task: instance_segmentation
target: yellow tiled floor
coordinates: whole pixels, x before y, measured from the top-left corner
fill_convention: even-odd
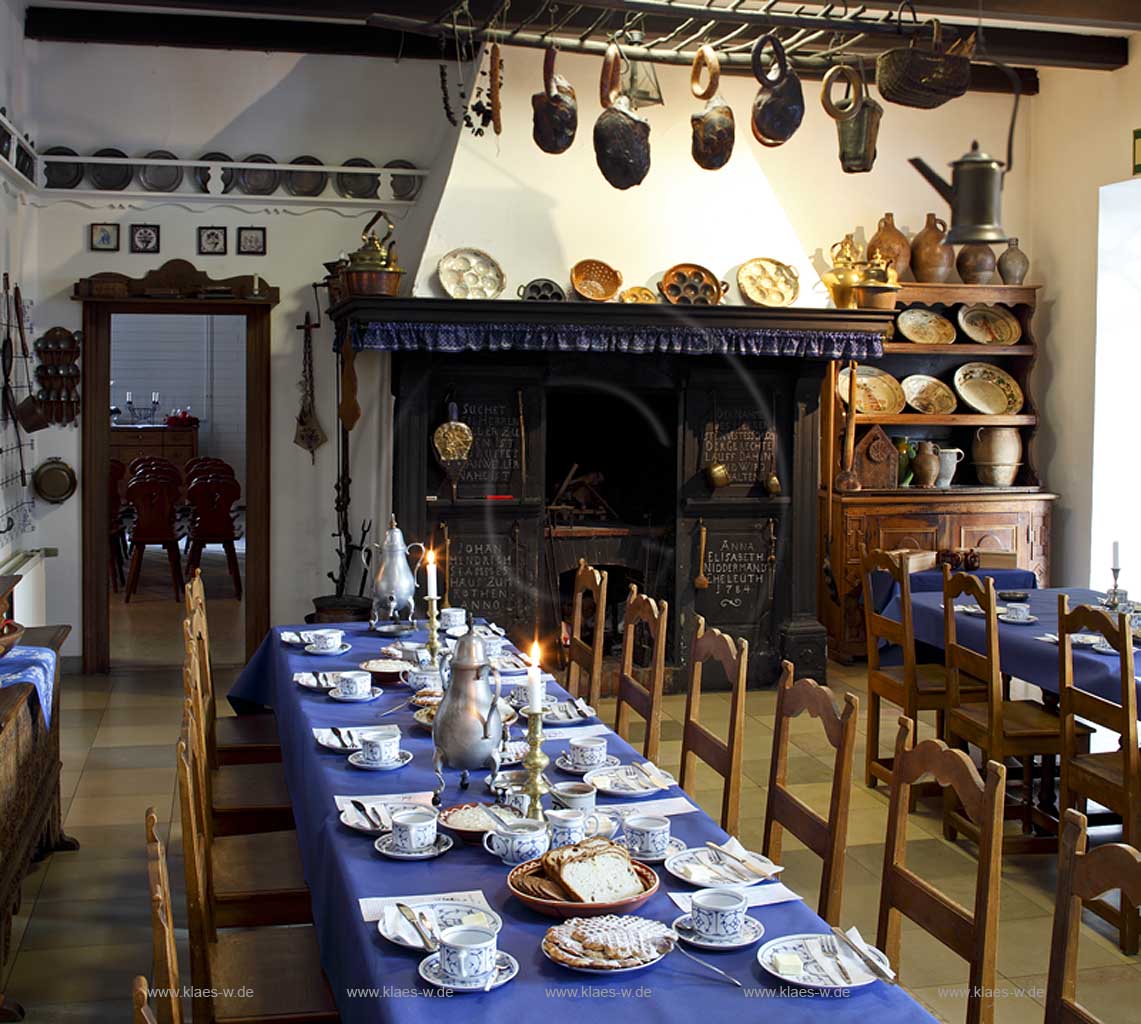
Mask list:
[[[173,745],[181,708],[181,683],[177,669],[157,669],[144,672],[118,671],[110,677],[66,676],[62,693],[63,799],[66,830],[83,844],[79,853],[54,855],[38,865],[24,883],[22,909],[14,924],[13,959],[0,969],[0,990],[26,1005],[35,1024],[78,1024],[129,1019],[129,984],[134,974],[149,974],[151,953],[141,816],[147,804],[155,804],[166,836],[176,815]],[[998,1024],[1037,1024],[1042,1018],[1056,868],[1052,856],[1005,857],[1000,910],[999,993]],[[846,867],[844,921],[874,939],[887,810],[886,790],[868,790],[862,783],[865,721],[861,715]],[[1136,1021],[1141,985],[1141,959],[1123,956],[1103,922],[1086,914],[1079,958],[1079,998],[1108,1024]],[[965,998],[953,991],[967,980],[967,965],[912,924],[905,922],[901,981],[937,1016],[953,1024],[965,1020]],[[973,900],[976,861],[969,843],[949,844],[942,838],[938,804],[923,801],[911,824],[908,865],[962,903]],[[748,693],[741,832],[744,842],[760,846],[776,695],[763,691]],[[831,776],[831,756],[817,721],[794,720],[789,767],[794,791],[812,806],[825,810]],[[787,835],[784,846],[785,880],[815,906],[820,872],[818,859]],[[661,764],[677,770],[685,698],[671,695],[666,699]],[[720,805],[719,777],[705,771],[698,776],[697,799],[715,817]],[[727,695],[709,694],[702,705],[710,727],[723,730],[730,710]],[[831,665],[831,685],[864,695],[863,670]],[[170,862],[177,924],[185,920],[176,826]],[[883,742],[895,737],[895,712],[884,712]],[[217,683],[224,692],[234,670],[217,669]],[[614,719],[609,701],[602,710],[606,722]],[[921,735],[931,735],[930,723],[921,724]]]

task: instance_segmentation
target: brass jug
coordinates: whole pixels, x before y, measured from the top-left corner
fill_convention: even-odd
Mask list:
[[[856,309],[854,289],[863,281],[866,264],[852,234],[847,234],[844,239],[831,246],[832,267],[821,276],[821,280],[828,290],[836,309]]]

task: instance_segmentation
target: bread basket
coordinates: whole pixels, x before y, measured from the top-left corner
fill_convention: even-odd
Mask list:
[[[0,658],[5,655],[20,642],[24,633],[24,627],[14,622],[10,621],[4,624],[2,633],[0,631]]]
[[[631,866],[642,882],[645,890],[641,893],[611,902],[586,903],[568,900],[544,899],[521,891],[517,886],[518,880],[523,876],[543,871],[543,861],[539,858],[522,863],[513,868],[507,878],[508,888],[517,899],[539,913],[556,918],[589,917],[633,912],[643,906],[658,890],[659,878],[654,870],[641,862],[631,860]]]
[[[620,272],[601,261],[593,259],[586,259],[575,264],[571,271],[571,282],[576,293],[589,301],[603,302],[612,300],[617,294],[622,284],[622,276]]]

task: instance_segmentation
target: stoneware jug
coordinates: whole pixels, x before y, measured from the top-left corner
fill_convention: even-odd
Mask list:
[[[953,247],[946,243],[947,224],[933,213],[929,212],[926,216],[925,226],[912,238],[910,264],[915,280],[922,283],[943,283],[949,280],[955,266],[955,255]]]
[[[594,126],[593,138],[597,164],[606,180],[615,188],[624,190],[641,183],[650,169],[649,123],[634,113],[626,96],[620,94],[621,64],[619,49],[612,43],[608,48],[604,60],[600,84],[600,99],[604,108]]]
[[[884,257],[889,264],[893,266],[897,275],[901,277],[909,266],[911,257],[911,248],[906,236],[896,227],[893,213],[887,211],[879,222],[877,231],[867,243],[867,253],[869,260],[878,255]]]
[[[911,465],[914,474],[913,485],[918,488],[929,489],[934,487],[940,471],[939,448],[931,441],[919,441],[917,445],[917,453],[912,460]]]
[[[1008,247],[999,257],[997,263],[998,271],[1004,284],[1011,285],[1020,285],[1025,281],[1029,268],[1030,262],[1027,256],[1019,247],[1018,238],[1010,238]]]
[[[972,458],[977,463],[1010,465],[1019,463],[1022,456],[1022,440],[1018,429],[1014,427],[984,427],[976,429],[972,444]]]
[[[701,113],[691,115],[693,160],[703,169],[714,170],[721,168],[731,157],[735,139],[735,122],[732,110],[723,97],[717,94],[720,75],[719,61],[713,48],[707,45],[701,47],[695,57],[691,71],[691,90],[696,98],[708,100],[704,109]],[[708,73],[708,80],[704,88],[699,84],[703,67]]]
[[[996,260],[993,250],[986,243],[968,243],[961,247],[955,265],[964,284],[987,284],[991,282],[996,268]]]
[[[565,78],[555,74],[556,49],[552,47],[547,49],[544,61],[543,91],[532,95],[533,119],[533,139],[542,151],[552,154],[560,154],[566,151],[573,142],[577,131],[578,118],[577,103],[574,90]]]
[[[425,553],[424,545],[418,542],[407,544],[393,514],[382,545],[373,543],[372,547],[379,557],[375,559],[378,565],[372,581],[370,623],[374,626],[381,621],[388,621],[404,618],[411,620],[414,614],[416,583],[415,575],[424,559]],[[419,549],[419,558],[414,569],[410,567],[408,556],[414,549]]]
[[[958,465],[964,457],[964,452],[957,448],[939,448],[939,472],[935,484],[936,488],[949,489]]]
[[[766,34],[757,41],[752,52],[752,70],[761,87],[754,100],[751,121],[753,136],[766,147],[777,147],[787,142],[798,129],[803,119],[805,108],[803,92],[799,78],[789,66],[783,46],[775,35]],[[762,57],[766,47],[772,48],[773,56],[772,67],[765,73]]]

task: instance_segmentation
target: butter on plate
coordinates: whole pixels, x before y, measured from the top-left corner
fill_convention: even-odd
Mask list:
[[[772,962],[773,967],[780,975],[788,977],[797,977],[803,974],[803,963],[801,958],[796,952],[778,952],[773,955]]]

